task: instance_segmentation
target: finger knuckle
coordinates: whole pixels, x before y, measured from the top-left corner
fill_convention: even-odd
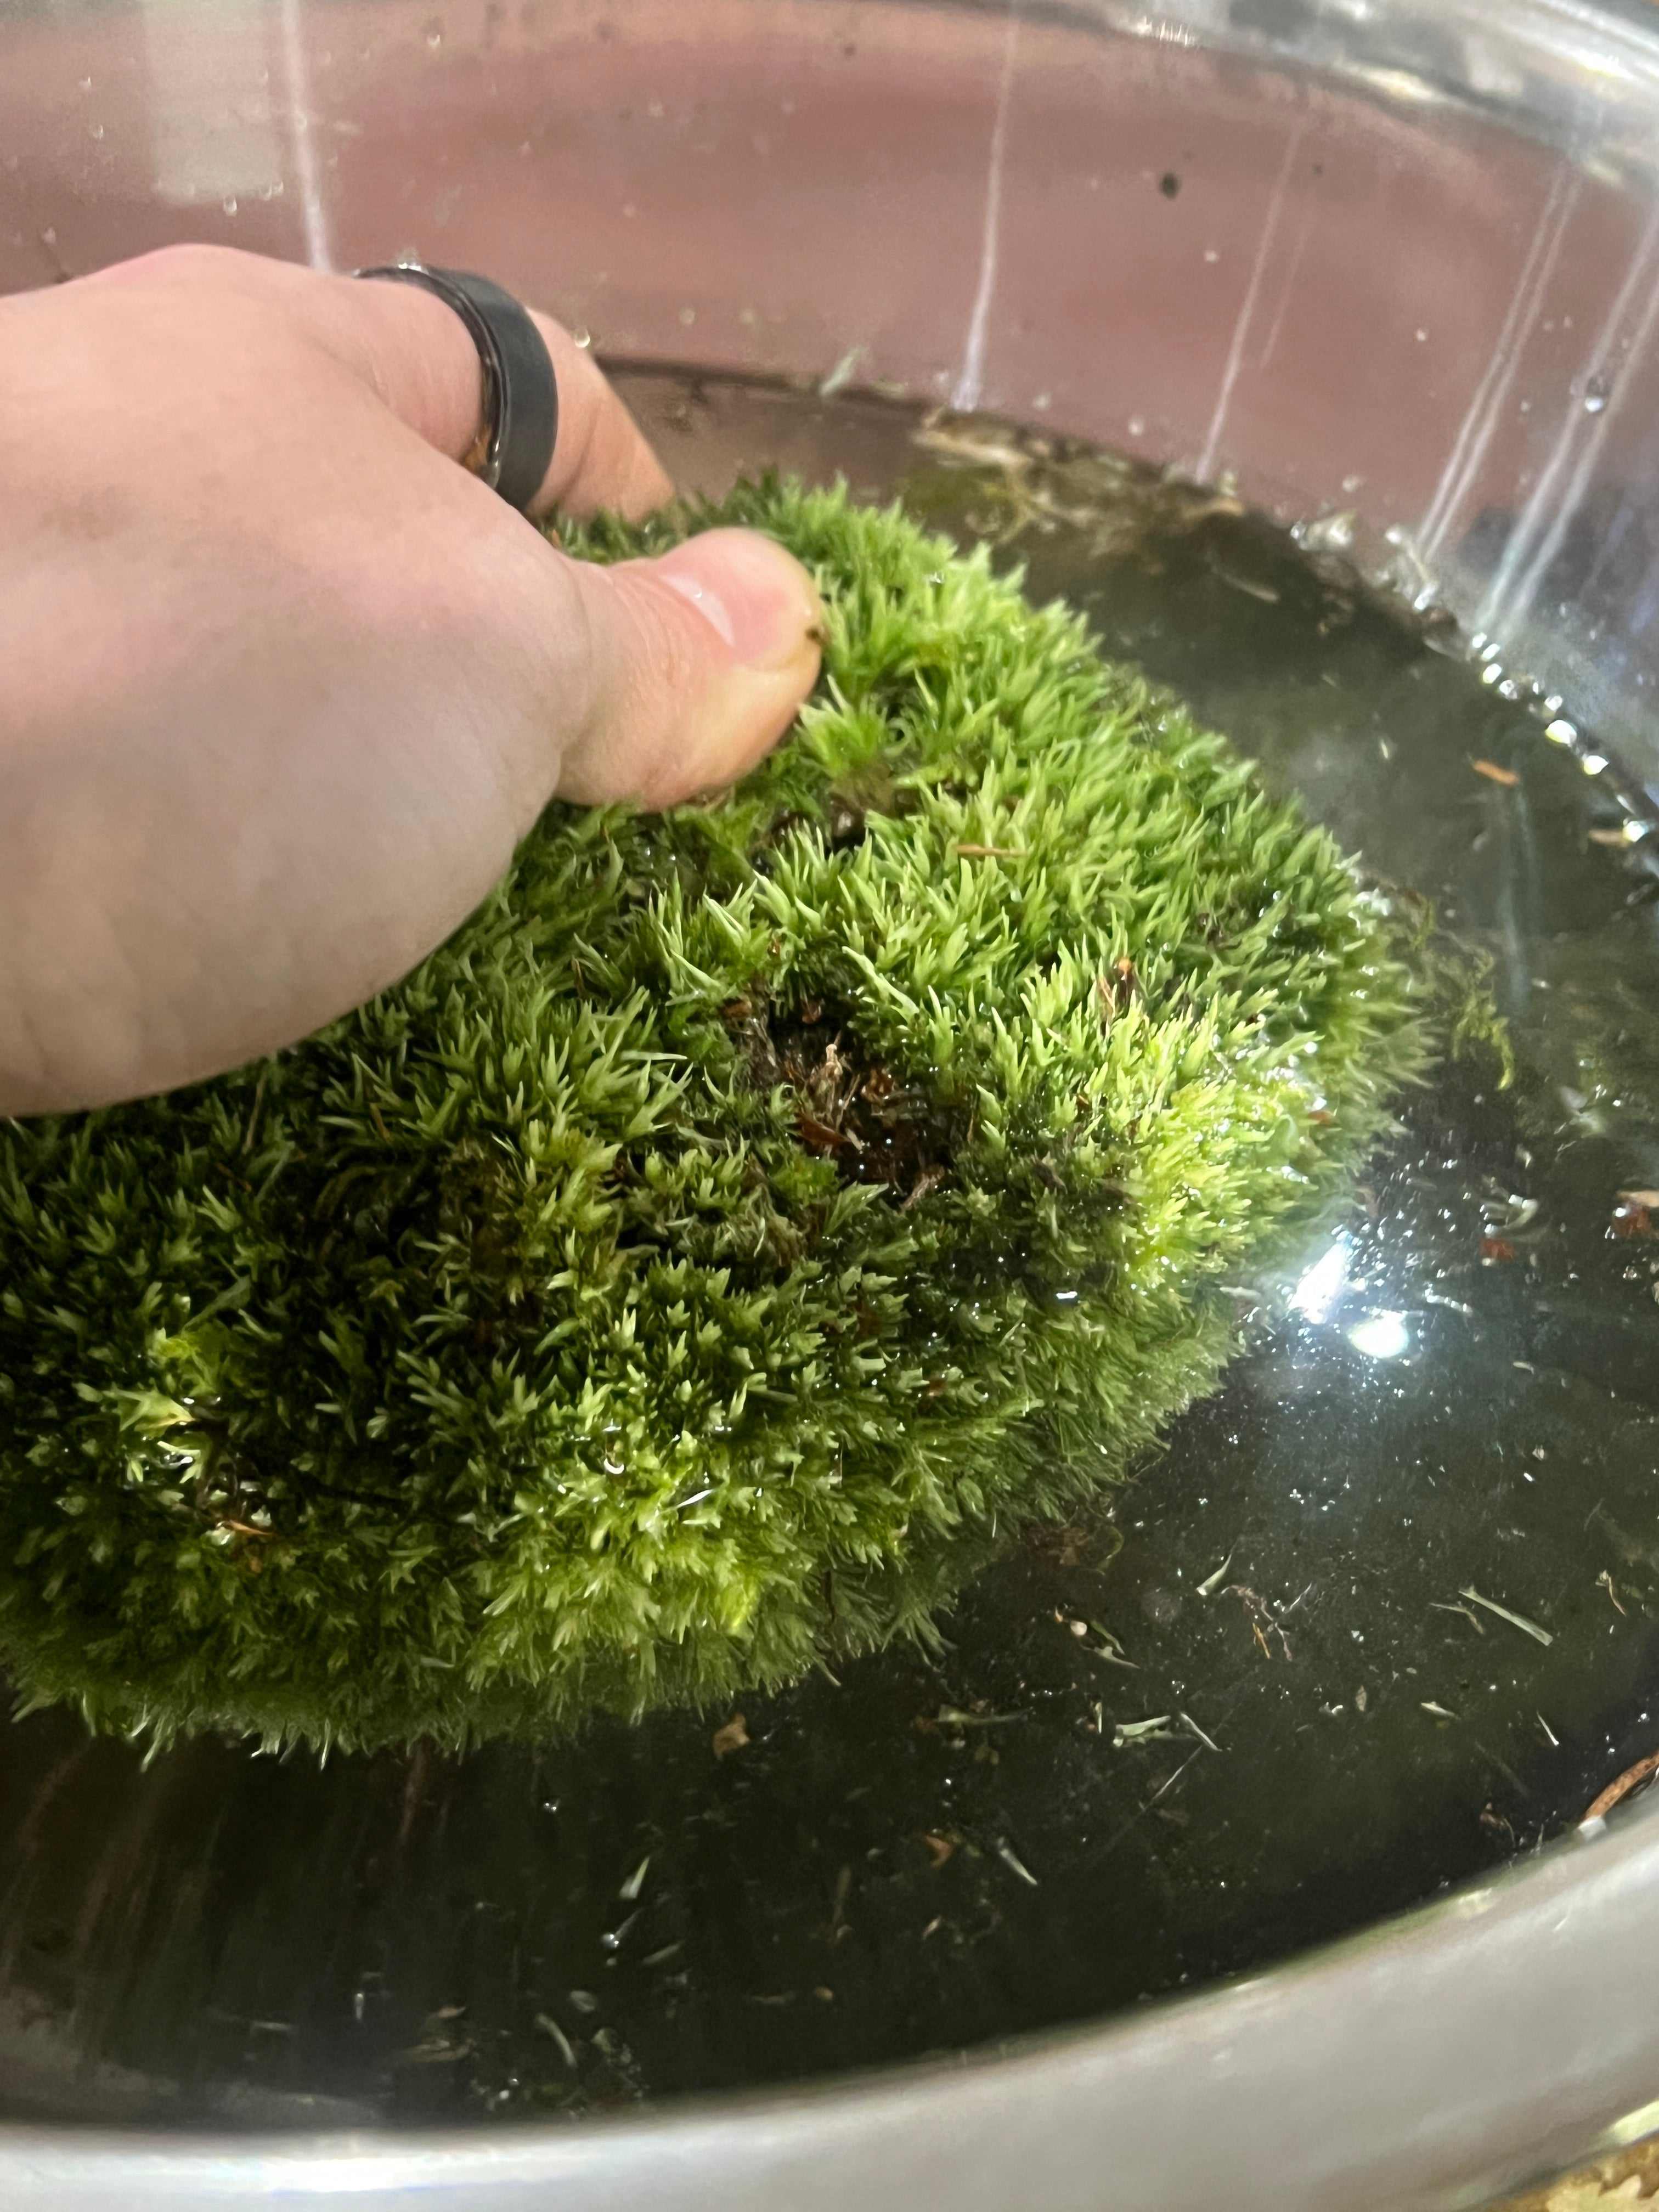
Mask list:
[[[178,241],[156,248],[137,258],[132,266],[167,283],[201,285],[221,283],[247,258],[235,249],[201,241]]]

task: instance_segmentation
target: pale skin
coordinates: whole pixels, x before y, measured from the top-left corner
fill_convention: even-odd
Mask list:
[[[819,609],[810,578],[771,540],[742,531],[709,532],[659,560],[604,568],[568,560],[459,465],[480,430],[481,375],[471,337],[448,307],[416,288],[325,275],[222,249],[185,246],[0,306],[0,1116],[69,1110],[149,1094],[221,1072],[296,1040],[402,976],[479,902],[550,798],[668,804],[728,783],[777,741],[817,675]],[[534,512],[652,511],[672,489],[647,444],[592,361],[555,322],[538,317],[561,385],[559,443]]]

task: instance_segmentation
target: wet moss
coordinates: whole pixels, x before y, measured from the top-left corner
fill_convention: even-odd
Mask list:
[[[1431,1023],[1403,948],[1414,924],[1359,884],[1335,847],[1166,696],[1098,657],[1083,625],[891,513],[771,483],[647,526],[571,532],[573,550],[614,559],[715,521],[758,522],[818,570],[829,610],[824,675],[791,741],[724,800],[656,817],[552,806],[481,910],[403,984],[289,1053],[167,1098],[0,1131],[0,1646],[27,1697],[77,1701],[91,1723],[166,1735],[207,1727],[350,1745],[544,1731],[590,1710],[715,1699],[901,1636],[932,1638],[934,1612],[1010,1528],[1060,1515],[1111,1480],[1217,1373],[1232,1342],[1224,1281],[1324,1212],[1427,1056]]]

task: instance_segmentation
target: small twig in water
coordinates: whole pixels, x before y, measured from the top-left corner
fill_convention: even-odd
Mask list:
[[[1599,1794],[1587,1809],[1582,1819],[1584,1823],[1601,1818],[1659,1771],[1659,1751],[1635,1763]]]
[[[1606,1589],[1611,1601],[1620,1614],[1628,1617],[1626,1611],[1619,1599],[1610,1572],[1604,1571],[1597,1578],[1597,1585]]]
[[[1118,1638],[1108,1628],[1097,1621],[1091,1620],[1085,1622],[1075,1621],[1071,1624],[1072,1633],[1085,1637],[1091,1631],[1101,1640],[1098,1647],[1085,1642],[1083,1648],[1090,1657],[1133,1671],[1139,1671],[1139,1664],[1128,1659]]]
[[[870,348],[865,342],[858,342],[848,348],[818,383],[817,391],[820,397],[830,398],[837,394],[852,381],[860,367],[870,356]]]
[[[1139,1721],[1117,1723],[1115,1730],[1114,1748],[1120,1748],[1143,1741],[1171,1740],[1173,1734],[1168,1724],[1174,1716],[1167,1714]]]
[[[1150,1811],[1182,1777],[1199,1754],[1195,1749],[1165,1780],[1139,1809],[1140,1813]],[[1133,1822],[1133,1818],[1125,1829],[1119,1832],[1120,1837]],[[1111,1841],[1115,1843],[1119,1838],[1115,1837]],[[1139,1813],[1133,1818],[1140,1817]]]
[[[1467,1605],[1430,1601],[1431,1609],[1443,1610],[1461,1615],[1468,1620],[1480,1634],[1485,1635],[1484,1625]]]
[[[1127,1817],[1107,1840],[1102,1854],[1109,1853],[1176,1784],[1200,1753],[1196,1747],[1165,1779],[1146,1801]]]
[[[1177,1717],[1195,1738],[1204,1746],[1213,1752],[1219,1753],[1221,1748],[1196,1723],[1185,1711],[1180,1711]]]
[[[1292,1656],[1289,1639],[1281,1624],[1273,1619],[1261,1598],[1249,1585],[1229,1585],[1230,1594],[1237,1595],[1246,1607],[1254,1636],[1265,1657],[1271,1659],[1273,1656],[1268,1636],[1278,1636],[1283,1657],[1287,1661]]]
[[[1472,1587],[1463,1587],[1458,1593],[1461,1597],[1480,1606],[1521,1631],[1547,1649],[1554,1641],[1553,1635],[1535,1622],[1485,1596]]]
[[[651,1854],[647,1854],[619,1887],[618,1897],[623,1902],[635,1902],[641,1895],[651,1860]]]
[[[1035,1887],[1040,1886],[1037,1879],[1022,1862],[1012,1845],[1006,1838],[999,1839],[995,1846],[997,1855],[1026,1885]]]
[[[1231,1549],[1229,1553],[1217,1570],[1198,1586],[1197,1594],[1200,1598],[1207,1598],[1219,1589],[1231,1566],[1234,1554]]]

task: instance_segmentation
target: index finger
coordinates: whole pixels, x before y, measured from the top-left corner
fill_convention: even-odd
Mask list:
[[[556,508],[579,518],[608,508],[635,520],[665,503],[672,495],[672,484],[632,416],[590,354],[550,317],[532,311],[551,357],[559,393],[559,432],[550,469],[529,511],[538,517]]]
[[[331,278],[330,320],[340,324],[337,339],[366,351],[365,369],[391,410],[458,460],[477,443],[483,407],[483,375],[474,342],[461,319],[436,295],[412,284]],[[553,318],[532,311],[552,362],[559,394],[558,434],[547,474],[528,512],[538,516],[556,508],[579,517],[608,507],[636,520],[671,498],[673,487],[637,426],[589,353]]]
[[[458,463],[477,443],[483,410],[483,373],[473,340],[458,314],[433,293],[408,283],[356,280],[220,246],[171,247],[111,268],[82,282],[175,286],[257,302],[304,334],[371,386],[392,413]],[[539,516],[557,507],[579,518],[607,507],[637,520],[672,497],[672,485],[632,417],[587,351],[553,318],[535,312],[533,318],[548,348],[558,386],[560,408],[556,451],[530,512]]]

